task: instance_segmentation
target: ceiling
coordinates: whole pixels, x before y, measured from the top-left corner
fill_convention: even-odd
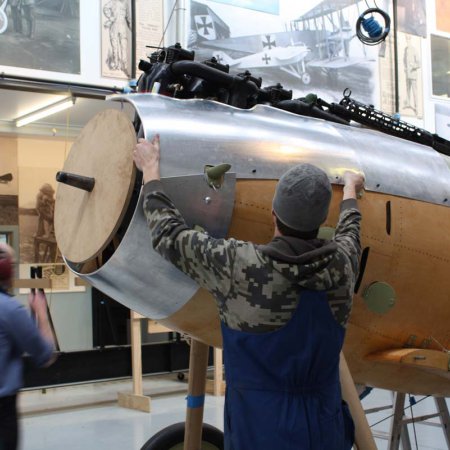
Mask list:
[[[73,138],[77,136],[81,130],[92,117],[99,112],[109,108],[117,109],[121,109],[122,105],[118,102],[105,101],[104,99],[98,99],[79,97],[75,97],[75,103],[73,107],[68,109],[44,118],[19,128],[15,127],[15,119],[39,109],[52,104],[71,95],[58,93],[59,94],[24,91],[13,89],[4,89],[0,88],[0,134],[17,135],[28,135],[68,137]]]

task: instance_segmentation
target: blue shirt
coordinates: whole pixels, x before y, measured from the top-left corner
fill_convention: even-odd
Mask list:
[[[52,344],[44,339],[40,333],[35,323],[30,316],[27,310],[19,302],[3,292],[0,292],[0,397],[14,395],[23,385],[23,363],[22,356],[25,352],[29,354],[33,361],[38,366],[42,366],[50,360],[53,352],[53,348]]]

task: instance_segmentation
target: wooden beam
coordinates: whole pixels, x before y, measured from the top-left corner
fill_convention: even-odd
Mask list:
[[[74,282],[75,286],[90,286],[90,283],[86,280],[82,278],[78,277],[75,277]]]
[[[13,287],[16,288],[22,288],[47,289],[51,289],[52,285],[52,283],[51,279],[44,278],[41,278],[37,279],[14,279],[13,282]]]
[[[165,333],[173,332],[174,331],[169,328],[168,328],[154,320],[148,320],[147,329],[148,334]]]

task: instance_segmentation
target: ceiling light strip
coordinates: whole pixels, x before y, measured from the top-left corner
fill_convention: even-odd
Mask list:
[[[50,105],[32,112],[16,119],[15,122],[16,127],[21,127],[30,123],[62,111],[71,107],[75,104],[75,97],[69,97]]]

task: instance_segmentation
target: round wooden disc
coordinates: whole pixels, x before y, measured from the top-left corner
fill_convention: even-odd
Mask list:
[[[136,142],[136,134],[132,124],[125,114],[116,110],[105,110],[92,118],[84,128],[72,147],[62,171],[95,178],[95,185],[91,193],[59,182],[57,189],[54,222],[57,242],[63,256],[75,263],[82,263],[98,255],[108,244],[120,225],[128,205],[135,179],[136,169],[133,160],[133,152]]]

